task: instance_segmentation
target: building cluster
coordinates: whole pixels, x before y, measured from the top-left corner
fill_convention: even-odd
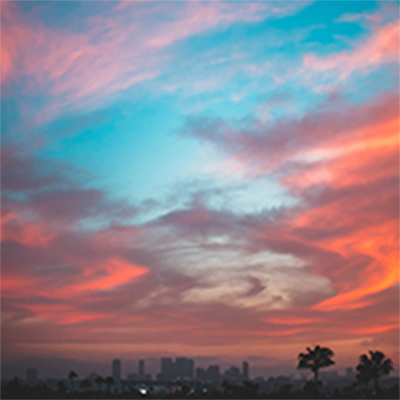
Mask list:
[[[52,390],[58,390],[60,382],[69,390],[76,392],[81,392],[85,390],[100,391],[105,391],[109,390],[113,393],[121,393],[133,387],[143,394],[147,393],[150,387],[154,394],[172,394],[176,391],[179,391],[183,382],[191,390],[206,390],[217,387],[222,388],[222,382],[227,381],[234,383],[240,383],[249,379],[249,364],[245,360],[242,364],[242,370],[234,366],[232,366],[222,373],[219,365],[211,365],[206,368],[195,368],[194,360],[186,357],[178,357],[174,360],[171,358],[161,358],[160,363],[160,371],[157,375],[155,380],[152,379],[152,375],[146,372],[146,365],[144,360],[139,360],[136,373],[122,375],[122,364],[120,359],[114,359],[111,364],[111,373],[109,377],[104,378],[94,372],[85,377],[73,377],[72,373],[63,379],[58,379],[50,378],[45,380],[46,385]],[[35,386],[45,382],[38,378],[38,370],[35,368],[27,368],[26,383],[30,386]]]
[[[249,380],[249,364],[245,360],[242,364],[242,372],[237,367],[233,366],[226,370],[224,374],[220,374],[220,368],[218,365],[214,365],[210,366],[206,369],[200,368],[196,368],[196,379],[200,381],[209,382],[220,382],[221,380],[225,380],[233,382],[238,382],[242,381]]]
[[[188,380],[195,380],[205,382],[212,382],[217,383],[223,380],[235,382],[243,381],[249,379],[249,364],[245,360],[242,364],[242,370],[232,365],[225,373],[221,373],[219,365],[211,365],[206,368],[199,367],[195,369],[194,360],[186,357],[177,357],[175,361],[171,358],[161,358],[160,365],[160,371],[156,377],[156,381],[161,382],[168,382]],[[138,365],[138,373],[127,374],[127,380],[131,382],[137,381],[141,382],[152,381],[151,374],[146,373],[145,360],[139,360]],[[115,359],[112,363],[112,377],[115,383],[121,382],[121,360]]]
[[[134,381],[141,381],[139,382],[146,381],[152,381],[152,377],[151,374],[146,373],[145,368],[145,361],[141,359],[138,363],[138,373],[127,374],[127,380],[131,382]],[[115,363],[116,361],[120,363],[120,361],[118,360],[114,360]]]
[[[178,357],[174,362],[171,358],[162,358],[160,368],[161,366],[161,372],[157,376],[157,381],[168,381],[188,379],[194,379],[194,360],[183,357]]]
[[[249,362],[243,361],[241,371],[238,367],[232,366],[222,373],[219,365],[210,365],[206,368],[199,367],[195,368],[194,360],[186,357],[177,357],[175,361],[171,358],[161,358],[160,363],[160,370],[154,381],[151,374],[146,372],[146,365],[144,360],[139,360],[138,363],[137,373],[132,373],[122,376],[122,365],[120,359],[113,359],[111,366],[111,375],[113,383],[116,385],[126,382],[131,383],[153,383],[158,382],[163,383],[185,381],[202,382],[207,384],[218,383],[225,381],[236,383],[250,380],[249,371]],[[291,384],[295,386],[299,385],[307,380],[306,375],[297,381],[294,377],[280,376],[266,380],[260,376],[252,380],[268,391],[278,390],[282,385]],[[339,375],[337,371],[324,371],[320,373],[320,379],[328,385],[333,384],[339,387],[355,379],[355,372],[353,368],[346,368],[344,375]],[[38,376],[38,369],[29,367],[26,371],[26,384],[33,386],[41,382]],[[84,379],[90,381],[94,384],[99,375],[93,372]]]

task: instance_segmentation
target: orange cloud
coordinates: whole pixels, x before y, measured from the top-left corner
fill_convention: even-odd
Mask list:
[[[398,242],[398,236],[399,222],[395,220],[377,227],[366,228],[357,235],[355,234],[348,238],[342,239],[338,242],[331,242],[331,248],[339,252],[369,255],[373,261],[365,269],[364,275],[361,277],[360,282],[351,289],[344,287],[338,295],[319,304],[315,307],[316,309],[327,310],[339,307],[345,307],[369,294],[380,292],[399,282],[399,265]],[[348,286],[347,284],[340,283],[339,287]],[[345,269],[342,274],[347,274]]]
[[[311,323],[318,322],[314,319],[310,318],[293,318],[287,317],[289,318],[282,319],[276,318],[272,318],[266,319],[266,322],[268,322],[279,325],[306,325]]]
[[[75,286],[75,290],[81,291],[82,290],[94,290],[98,289],[102,290],[106,289],[110,289],[123,284],[126,284],[135,279],[147,273],[148,273],[148,269],[126,262],[121,259],[114,258],[116,259],[109,259],[105,266],[105,269],[107,276],[90,282],[82,285]]]
[[[379,333],[388,331],[389,330],[398,330],[399,328],[399,324],[397,323],[398,324],[394,324],[382,326],[368,327],[369,328],[354,329],[350,330],[352,334],[359,335],[366,335]]]
[[[321,231],[339,230],[352,225],[352,231],[333,238],[315,238],[315,244],[323,249],[341,254],[345,258],[357,255],[369,256],[371,261],[360,276],[350,286],[348,280],[349,276],[346,267],[337,267],[334,271],[326,272],[336,284],[338,295],[317,305],[316,309],[332,309],[336,307],[345,307],[369,294],[381,291],[399,282],[399,267],[398,240],[399,226],[398,213],[392,208],[392,214],[386,216],[380,208],[385,206],[381,202],[391,198],[396,199],[397,186],[392,184],[392,188],[382,186],[379,193],[366,192],[364,196],[354,193],[354,197],[338,197],[336,201],[327,202],[304,213],[294,222],[295,229],[310,228]],[[355,130],[346,137],[346,145],[337,146],[334,138],[332,144],[328,143],[322,150],[322,154],[333,154],[332,158],[322,163],[320,169],[317,165],[311,170],[306,170],[305,175],[290,177],[289,182],[297,190],[320,184],[329,185],[337,191],[345,191],[358,186],[361,194],[365,187],[381,180],[397,179],[399,164],[398,158],[399,140],[399,116],[388,120],[381,121],[361,130]],[[366,212],[369,223],[364,222]]]
[[[54,323],[62,325],[68,325],[77,324],[83,322],[96,320],[101,319],[108,317],[108,314],[100,313],[84,313],[77,310],[74,310],[72,306],[64,304],[48,304],[44,305],[34,304],[26,304],[22,307],[29,311],[37,318],[45,318],[49,320]]]

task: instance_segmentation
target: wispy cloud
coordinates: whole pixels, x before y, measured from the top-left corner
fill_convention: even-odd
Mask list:
[[[399,38],[400,36],[399,22],[395,21],[378,27],[370,36],[352,51],[345,51],[335,54],[330,54],[324,57],[311,54],[304,55],[303,62],[303,67],[305,72],[310,71],[314,72],[334,74],[335,79],[346,80],[355,70],[359,73],[370,71],[375,68],[377,68],[383,64],[394,63],[398,61]]]
[[[41,92],[52,96],[53,104],[48,111],[51,115],[58,110],[64,108],[88,107],[88,99],[92,107],[104,101],[127,88],[160,75],[169,53],[162,53],[163,49],[181,40],[238,22],[249,22],[291,14],[304,7],[308,3],[300,2],[291,4],[269,3],[248,3],[238,4],[215,2],[204,3],[198,2],[169,4],[155,3],[149,6],[143,3],[131,2],[124,6],[120,2],[110,9],[107,16],[101,14],[85,18],[83,22],[83,29],[79,32],[55,28],[26,13],[19,12],[18,4],[7,3],[3,5],[2,14],[2,72],[3,85],[24,81],[29,82],[24,89],[31,94]]]

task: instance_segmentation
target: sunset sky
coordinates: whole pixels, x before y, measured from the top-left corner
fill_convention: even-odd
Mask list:
[[[399,342],[399,3],[395,1],[243,2],[163,1],[127,2],[1,1],[1,83],[2,253],[1,286],[3,376],[38,360],[51,366],[51,360],[69,360],[69,365],[88,361],[109,364],[113,358],[128,360],[166,356],[196,357],[197,366],[214,359],[237,364],[246,358],[253,365],[295,371],[297,354],[318,343],[333,349],[338,367],[356,366],[359,355],[371,349],[380,350],[393,359],[398,374]]]

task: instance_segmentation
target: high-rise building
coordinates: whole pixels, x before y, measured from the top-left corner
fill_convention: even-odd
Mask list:
[[[131,382],[137,381],[138,379],[138,375],[135,373],[131,374],[128,374],[127,376],[127,380]]]
[[[206,372],[206,375],[207,379],[213,382],[218,382],[220,379],[220,367],[217,365],[213,365],[209,366]]]
[[[183,357],[178,357],[180,358],[176,358],[175,367],[175,377],[179,379],[188,378],[193,378],[194,368],[194,360]]]
[[[161,376],[162,380],[169,381],[173,379],[174,375],[174,364],[172,360],[172,358],[162,358],[161,361]]]
[[[197,380],[201,380],[202,381],[206,379],[206,372],[203,368],[197,367],[196,370],[196,378]]]
[[[179,357],[173,362],[172,358],[161,358],[161,372],[158,376],[159,379],[169,381],[175,379],[185,379],[194,377],[194,360],[183,357]]]
[[[186,358],[180,357],[178,358],[176,358],[175,365],[175,378],[181,379],[182,378],[185,376],[186,364]]]
[[[138,363],[138,372],[139,380],[143,380],[145,377],[145,364],[144,360],[140,359]]]
[[[225,372],[225,378],[229,381],[236,381],[240,379],[240,371],[238,367],[232,366]]]
[[[26,372],[26,380],[28,385],[34,385],[37,383],[38,377],[38,372],[36,368],[28,368]]]
[[[194,376],[194,360],[192,359],[188,359],[187,362],[187,367],[186,371],[187,375],[185,375],[189,378],[193,378]]]
[[[121,361],[118,359],[114,359],[112,363],[112,377],[116,383],[120,382],[121,378]]]
[[[244,361],[243,360],[242,367],[242,374],[243,380],[248,380],[249,378],[249,366],[248,362]]]

